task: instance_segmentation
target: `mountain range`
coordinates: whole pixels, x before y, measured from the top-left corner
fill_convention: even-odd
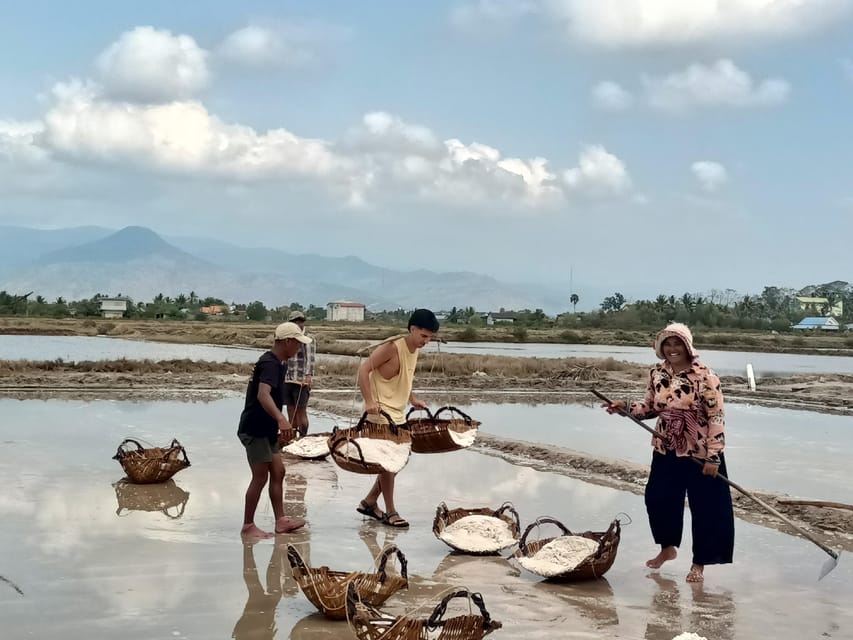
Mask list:
[[[541,308],[550,314],[569,308],[568,294],[532,285],[509,284],[485,275],[469,272],[402,271],[380,267],[353,256],[327,257],[314,254],[294,254],[271,248],[250,248],[202,237],[162,237],[149,228],[135,226],[116,230],[93,226],[46,230],[0,225],[0,289],[10,292],[34,291],[46,298],[82,299],[98,294],[126,295],[136,300],[150,300],[159,293],[170,296],[193,291],[202,297],[211,296],[242,303],[260,300],[270,307],[293,302],[321,305],[334,300],[358,300],[374,310],[427,306],[436,309],[471,306],[479,310]]]

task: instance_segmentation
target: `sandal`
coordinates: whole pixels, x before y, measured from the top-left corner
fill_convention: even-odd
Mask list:
[[[686,582],[691,583],[702,583],[704,580],[704,574],[702,570],[691,568],[686,577]]]
[[[379,513],[377,509],[377,504],[375,503],[371,505],[364,500],[361,500],[359,505],[356,509],[356,511],[364,516],[378,520],[383,522],[384,514]]]
[[[411,525],[404,519],[395,511],[384,514],[380,521],[384,524],[396,528],[407,528]]]

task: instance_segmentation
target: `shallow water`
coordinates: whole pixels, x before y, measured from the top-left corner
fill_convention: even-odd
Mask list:
[[[820,584],[814,581],[824,555],[807,541],[738,521],[735,565],[708,568],[706,585],[694,588],[682,582],[689,563],[689,551],[657,573],[641,567],[652,550],[641,497],[518,466],[472,452],[413,457],[397,481],[398,508],[413,523],[410,531],[393,530],[362,520],[353,510],[372,478],[343,472],[329,462],[289,464],[285,506],[290,516],[305,517],[310,525],[301,532],[244,548],[236,534],[241,517],[242,495],[249,475],[234,432],[241,401],[230,399],[206,404],[49,401],[0,401],[0,482],[5,489],[0,494],[0,573],[20,586],[23,596],[0,582],[0,616],[4,639],[42,638],[146,640],[152,638],[352,638],[345,623],[330,623],[316,615],[291,578],[283,553],[285,543],[294,542],[309,563],[345,570],[369,570],[372,558],[386,542],[396,542],[408,557],[412,588],[390,599],[387,610],[398,613],[420,605],[425,615],[447,587],[462,585],[482,592],[489,612],[505,626],[494,638],[637,638],[667,640],[686,630],[717,639],[852,637],[853,614],[847,606],[853,596],[853,565],[844,562]],[[430,531],[435,505],[445,499],[452,506],[496,505],[512,499],[526,525],[539,515],[552,514],[572,529],[603,529],[618,512],[626,512],[635,522],[624,528],[618,558],[604,580],[576,585],[548,585],[504,559],[451,556]],[[187,448],[193,466],[176,475],[172,486],[145,488],[129,498],[112,486],[123,474],[112,457],[119,442],[129,434],[162,445],[176,435]],[[270,527],[270,507],[262,500],[257,522]],[[329,420],[313,416],[317,428],[328,426]]]
[[[720,375],[746,376],[746,364],[752,364],[757,378],[784,375],[807,374],[853,374],[853,357],[727,351],[699,349],[701,360]],[[515,357],[563,358],[607,358],[649,365],[659,362],[652,347],[526,343],[450,342],[446,344],[433,343],[428,347],[428,351],[483,355],[499,355]]]
[[[806,498],[850,502],[853,491],[853,481],[848,470],[850,453],[853,449],[853,420],[849,417],[729,403],[726,408],[726,460],[730,478],[747,488],[768,490]],[[628,419],[609,415],[594,402],[587,404],[544,404],[536,405],[483,403],[469,405],[464,411],[482,422],[481,430],[496,435],[561,446],[603,457],[615,458],[648,465],[651,458],[651,436]]]

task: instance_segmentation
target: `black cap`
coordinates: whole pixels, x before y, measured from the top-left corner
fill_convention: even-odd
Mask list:
[[[439,329],[439,323],[435,315],[430,309],[416,309],[411,315],[408,322],[408,326],[409,330],[413,326],[436,333]]]

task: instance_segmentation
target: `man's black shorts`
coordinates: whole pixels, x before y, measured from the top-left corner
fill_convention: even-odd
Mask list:
[[[283,388],[283,401],[284,405],[289,406],[303,407],[307,406],[310,393],[310,386],[294,383],[285,382]]]

